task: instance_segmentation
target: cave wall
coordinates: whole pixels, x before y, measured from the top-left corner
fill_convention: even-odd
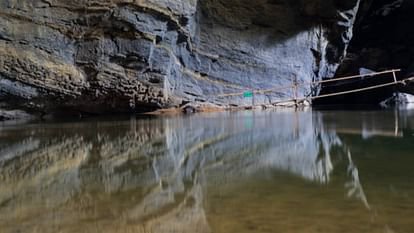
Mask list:
[[[338,69],[336,76],[354,75],[360,73],[361,68],[373,71],[381,71],[393,69],[402,69],[397,78],[401,80],[413,76],[414,72],[414,29],[411,25],[414,19],[412,12],[414,9],[414,2],[401,0],[369,0],[361,2],[354,28],[354,35],[349,46],[347,55]],[[392,96],[396,91],[414,93],[414,85],[408,82],[406,86],[400,85],[396,87],[392,87],[384,88],[352,95],[347,95],[322,101],[324,103],[338,103],[353,104],[357,103],[376,104]],[[355,83],[349,83],[340,87],[336,86],[327,86],[324,91],[328,93],[334,91],[365,87],[389,82],[393,80],[392,75],[385,75],[375,79],[365,80],[359,80]]]
[[[413,73],[414,43],[414,30],[411,26],[414,17],[411,13],[414,8],[414,2],[401,0],[384,0],[374,1],[370,0],[362,2],[360,12],[358,15],[355,30],[355,35],[350,45],[347,60],[344,64],[345,68],[349,70],[364,67],[373,70],[380,70],[398,68],[404,69],[403,74]]]
[[[94,113],[117,112],[137,112],[182,105],[187,102],[213,104],[222,106],[243,105],[250,101],[241,97],[223,98],[218,95],[254,89],[265,89],[290,85],[295,77],[301,83],[333,76],[346,51],[347,46],[352,36],[352,28],[360,0],[343,2],[336,0],[323,1],[287,0],[258,1],[236,0],[207,0],[203,1],[189,0],[172,1],[138,0],[134,1],[118,0],[93,1],[39,0],[28,1],[6,0],[0,2],[0,108],[33,110],[42,112],[69,111]],[[257,96],[255,102],[264,104],[291,97],[291,89]],[[315,94],[317,90],[308,85],[298,91],[300,96]]]

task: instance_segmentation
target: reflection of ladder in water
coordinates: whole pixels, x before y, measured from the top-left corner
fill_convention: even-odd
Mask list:
[[[351,153],[348,149],[347,153],[349,165],[348,166],[348,175],[350,176],[351,180],[345,184],[345,188],[349,189],[348,190],[347,196],[350,197],[354,196],[356,198],[360,200],[369,211],[371,208],[369,204],[365,194],[362,186],[360,182],[359,173],[358,169],[354,163],[351,156]]]
[[[304,103],[306,102],[311,103],[312,100],[331,97],[355,93],[368,91],[396,85],[400,84],[405,86],[410,81],[414,81],[414,77],[407,78],[403,80],[398,80],[396,73],[402,71],[399,69],[393,69],[380,72],[375,72],[366,74],[349,76],[325,80],[320,81],[308,82],[303,82],[299,83],[296,76],[292,81],[292,85],[260,90],[254,90],[250,88],[249,90],[242,92],[222,94],[216,97],[223,98],[236,97],[240,96],[247,97],[252,99],[252,107],[257,106],[263,106],[255,103],[255,95],[264,94],[274,93],[291,90],[292,95],[289,99],[272,102],[271,103],[272,106],[284,105],[292,103],[296,106],[300,103]],[[393,81],[389,82],[372,86],[333,93],[320,95],[316,96],[311,96],[299,97],[298,91],[300,87],[309,87],[307,86],[315,87],[315,85],[319,85],[327,83],[342,81],[346,81],[361,78],[369,78],[385,74],[392,74]]]
[[[404,136],[404,132],[400,128],[400,119],[399,110],[396,108],[394,111],[394,115],[393,126],[389,125],[387,129],[383,127],[379,129],[369,129],[365,128],[365,124],[363,122],[362,127],[362,128],[358,125],[354,128],[350,127],[342,128],[335,127],[331,127],[332,130],[339,134],[354,135],[362,135],[362,137],[366,138],[375,136],[388,137],[403,138]]]

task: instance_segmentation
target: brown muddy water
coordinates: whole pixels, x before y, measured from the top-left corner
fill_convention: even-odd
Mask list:
[[[248,232],[317,233],[357,232],[414,233],[414,110],[388,110],[384,111],[304,111],[215,113],[185,117],[163,117],[148,119],[93,119],[71,122],[29,123],[16,125],[3,123],[0,127],[0,233],[57,233],[96,233],[100,232],[127,233],[142,232],[241,233]]]

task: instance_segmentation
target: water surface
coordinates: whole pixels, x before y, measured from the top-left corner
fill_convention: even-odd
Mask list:
[[[325,111],[296,111],[219,113],[182,117],[95,119],[67,122],[33,123],[16,125],[4,124],[0,126],[0,232],[10,233],[41,232],[112,232],[119,233],[146,232],[190,232],[195,233],[214,232],[221,233],[238,232],[302,232],[306,233],[367,232],[414,232],[414,112],[407,110],[388,110],[384,111]]]

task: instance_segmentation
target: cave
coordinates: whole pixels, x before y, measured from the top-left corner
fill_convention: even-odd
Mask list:
[[[414,94],[414,67],[414,30],[411,26],[414,3],[404,0],[0,0],[0,232],[66,232],[224,233],[239,232],[327,232],[331,233],[410,232],[414,229],[414,176],[412,166],[414,162]],[[373,77],[373,73],[398,68],[397,77],[389,73]],[[383,85],[381,89],[367,90],[374,85]],[[362,92],[348,94],[344,92],[358,89]]]
[[[373,84],[364,82],[317,86],[310,83],[360,72],[361,68],[376,71],[393,68],[400,68],[399,78],[404,79],[413,73],[412,31],[409,26],[413,4],[406,1],[386,1],[292,0],[261,0],[252,2],[247,0],[163,1],[149,0],[134,2],[120,0],[95,2],[80,0],[75,2],[62,0],[40,1],[26,3],[15,1],[1,1],[0,8],[0,108],[8,110],[23,110],[40,114],[66,111],[97,114],[120,113],[137,113],[160,109],[175,108],[188,104],[198,107],[230,108],[252,105],[252,100],[243,96],[244,91],[255,92],[254,105],[267,106],[296,97],[303,98]],[[396,91],[413,92],[411,84],[355,95],[348,95],[316,101],[312,104],[328,104],[357,103],[376,104],[392,95]],[[296,83],[301,86],[296,90],[288,87]]]
[[[342,62],[336,73],[336,77],[359,74],[361,70],[380,71],[395,69],[401,69],[397,76],[398,80],[402,80],[411,77],[414,73],[414,29],[411,25],[414,17],[411,12],[414,10],[414,3],[410,1],[396,0],[380,0],[376,1],[362,1],[360,9],[354,27],[353,37],[348,48],[347,55]],[[407,85],[400,85],[364,92],[345,95],[332,98],[315,101],[316,105],[336,104],[357,105],[355,104],[375,105],[391,97],[397,92],[413,93],[413,85],[407,82]],[[328,93],[372,86],[389,82],[394,78],[389,74],[372,79],[362,79],[351,82],[342,82],[325,85],[321,93]]]

